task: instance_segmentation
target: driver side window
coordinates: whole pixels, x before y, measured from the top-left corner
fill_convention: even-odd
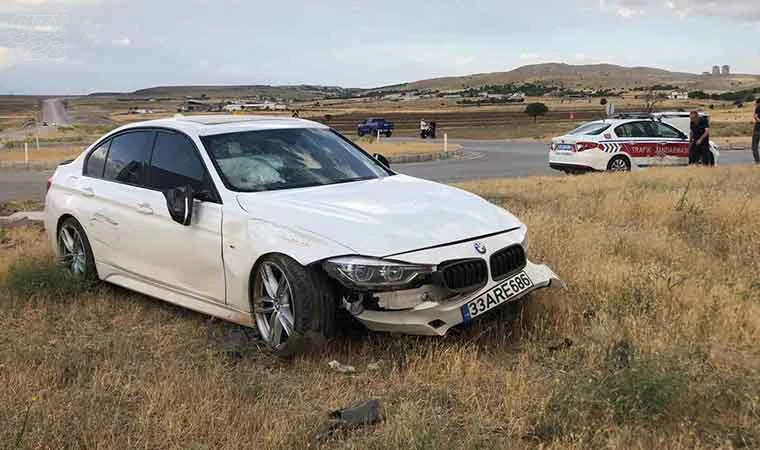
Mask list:
[[[662,138],[675,139],[682,139],[683,135],[678,131],[674,128],[666,124],[660,123],[656,123],[657,136]]]
[[[159,190],[165,190],[183,186],[191,186],[196,192],[205,191],[212,191],[211,184],[204,165],[196,151],[195,145],[185,136],[178,133],[162,132],[157,133],[155,145],[152,153],[149,172],[149,179],[151,188]]]

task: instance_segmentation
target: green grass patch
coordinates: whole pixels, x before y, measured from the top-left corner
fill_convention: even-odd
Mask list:
[[[90,284],[74,276],[51,258],[44,258],[22,257],[10,266],[2,282],[2,286],[12,297],[19,298],[39,297],[55,301],[63,300],[89,290]]]
[[[617,345],[611,352],[605,367],[594,373],[582,373],[571,375],[560,382],[553,393],[542,416],[535,425],[532,435],[541,440],[552,440],[571,435],[583,434],[594,428],[593,424],[611,419],[616,425],[646,425],[658,422],[676,405],[688,386],[688,374],[676,365],[664,359],[648,357],[635,360],[628,345],[624,346],[626,355],[621,357],[621,346]]]

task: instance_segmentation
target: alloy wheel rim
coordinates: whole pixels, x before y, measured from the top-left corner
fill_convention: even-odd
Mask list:
[[[254,314],[260,334],[267,343],[276,348],[285,343],[294,331],[294,313],[292,303],[292,289],[285,273],[278,265],[270,262],[264,262],[259,267],[256,276],[257,278],[254,291]]]
[[[82,277],[86,274],[87,262],[84,244],[80,232],[74,227],[70,225],[64,225],[59,232],[58,241],[59,251],[61,264],[70,272],[76,276]]]
[[[618,160],[613,161],[611,165],[611,170],[614,171],[627,171],[627,165],[625,161],[621,159],[616,159]]]

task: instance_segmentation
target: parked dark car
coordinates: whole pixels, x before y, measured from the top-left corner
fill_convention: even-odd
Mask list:
[[[391,136],[395,125],[391,122],[382,118],[369,118],[359,124],[357,130],[358,136],[370,135],[375,136],[379,133],[387,137]]]

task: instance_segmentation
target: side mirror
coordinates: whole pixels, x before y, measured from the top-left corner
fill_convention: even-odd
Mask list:
[[[388,168],[390,168],[390,163],[388,159],[384,156],[378,153],[374,153],[373,156],[376,160]]]
[[[175,222],[188,227],[191,223],[193,211],[193,200],[195,195],[191,186],[181,186],[164,191],[164,195],[166,199],[167,205],[170,215]]]

